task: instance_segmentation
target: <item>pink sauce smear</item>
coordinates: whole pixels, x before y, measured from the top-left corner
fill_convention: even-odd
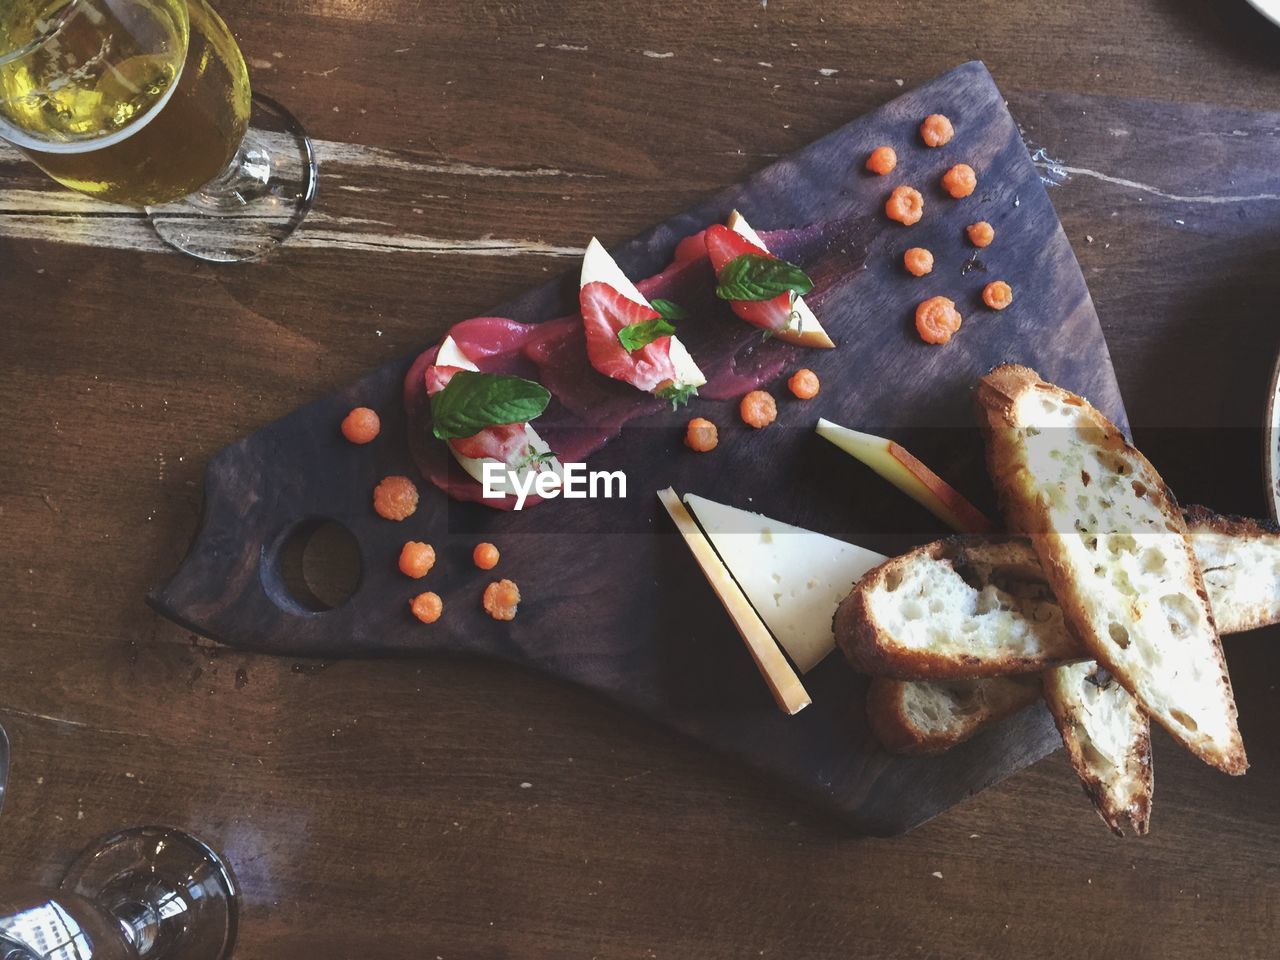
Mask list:
[[[482,372],[516,375],[542,383],[552,394],[551,404],[533,426],[562,462],[581,462],[616,436],[628,421],[660,412],[669,405],[626,384],[603,376],[589,364],[581,315],[576,313],[532,325],[500,317],[477,317],[458,322],[447,332]],[[678,335],[708,379],[697,396],[715,400],[736,398],[777,378],[802,350],[761,336],[761,330],[735,317],[726,302],[715,297],[716,279],[699,233],[682,241],[670,266],[636,285],[649,300],[659,296],[683,306],[690,317],[677,323]],[[762,234],[772,253],[803,266],[815,283],[814,292],[805,298],[816,307],[838,285],[855,280],[865,257],[866,219],[854,218]],[[411,455],[424,476],[454,499],[512,510],[516,498],[482,498],[482,486],[457,466],[444,443],[431,434],[426,372],[434,362],[438,346],[421,353],[407,373],[404,385]],[[525,507],[539,501],[531,495]],[[823,326],[835,333],[826,317]]]

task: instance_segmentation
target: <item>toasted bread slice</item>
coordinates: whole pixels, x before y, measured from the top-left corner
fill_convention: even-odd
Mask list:
[[[1224,635],[1258,628],[1280,622],[1280,527],[1268,521],[1215,514],[1203,507],[1192,505],[1184,511],[1194,550],[1201,569],[1211,608],[1219,633]]]
[[[1231,774],[1242,774],[1247,768],[1230,681],[1199,568],[1177,503],[1155,469],[1103,415],[1081,398],[1046,382],[1026,366],[1004,365],[980,379],[977,394],[979,418],[986,442],[988,465],[1010,531],[1030,536],[1069,626],[1099,662],[1178,740],[1207,762]]]
[[[903,681],[879,677],[872,679],[867,698],[867,712],[871,728],[878,741],[889,751],[909,755],[929,755],[943,752],[968,739],[984,728],[1034,703],[1042,695],[1040,674],[1027,674],[1019,677],[955,681]]]
[[[901,679],[962,679],[1024,673],[1082,657],[1081,645],[1065,627],[1062,612],[1048,585],[1030,542],[1023,538],[1000,537],[956,538],[933,542],[880,565],[861,578],[838,609],[832,624],[835,640],[855,668],[864,673]]]
[[[903,679],[992,677],[1041,669],[1090,657],[1084,645],[1069,632],[1029,539],[1008,537],[956,538],[931,543],[877,566],[860,579],[832,622],[837,642],[856,669],[869,674]],[[1211,608],[1221,633],[1232,633],[1280,622],[1280,529],[1269,523],[1218,515],[1195,505],[1185,511],[1191,543],[1202,570]]]
[[[1099,815],[1117,835],[1122,837],[1127,823],[1138,836],[1147,834],[1151,812],[1153,781],[1149,720],[1132,696],[1096,662],[1088,661],[1052,668],[1043,674],[1044,695],[1061,735],[1071,763]]]

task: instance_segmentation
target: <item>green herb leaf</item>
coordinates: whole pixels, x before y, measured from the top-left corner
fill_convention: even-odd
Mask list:
[[[657,391],[655,395],[660,399],[670,401],[673,410],[677,410],[683,405],[688,403],[692,397],[697,395],[697,387],[690,384],[678,384],[674,382]]]
[[[716,294],[720,299],[742,301],[767,301],[789,292],[794,296],[806,294],[813,289],[813,282],[798,266],[782,260],[756,253],[745,253],[731,260],[719,273]]]
[[[654,310],[658,312],[663,319],[670,321],[675,321],[687,319],[688,315],[687,311],[679,305],[669,300],[658,298],[654,298],[650,302]]]
[[[629,351],[635,351],[662,337],[669,336],[675,333],[675,327],[664,319],[660,317],[627,326],[619,330],[617,336],[620,343]]]
[[[518,462],[514,468],[518,471],[538,467],[555,459],[555,454],[549,450],[539,452],[529,445],[524,455]]]
[[[487,427],[527,422],[542,414],[549,402],[551,393],[542,385],[518,377],[488,374],[463,370],[455,373],[446,386],[431,398],[433,433],[439,439],[471,437]]]

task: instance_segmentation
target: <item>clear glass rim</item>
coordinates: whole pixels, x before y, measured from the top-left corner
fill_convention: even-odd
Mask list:
[[[0,66],[19,60],[30,55],[41,48],[59,34],[76,9],[80,4],[82,0],[71,0],[58,12],[56,23],[52,29],[21,47],[10,51],[0,50]]]
[[[177,74],[162,95],[142,117],[105,136],[94,136],[81,139],[41,139],[9,123],[3,112],[0,112],[0,141],[6,141],[18,147],[44,153],[67,154],[92,152],[119,143],[141,130],[166,106],[178,87],[185,64],[186,50]],[[31,55],[56,38],[86,0],[69,0],[58,13],[55,25],[43,35],[20,48],[8,53],[0,53],[0,68]],[[184,17],[189,16],[187,3],[182,0],[180,8]]]

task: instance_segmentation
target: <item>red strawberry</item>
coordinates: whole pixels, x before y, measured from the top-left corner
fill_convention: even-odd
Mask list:
[[[434,364],[426,368],[424,375],[425,384],[428,396],[433,396],[445,387],[455,374],[464,368],[452,366]]]
[[[529,455],[529,444],[526,423],[491,426],[470,437],[450,439],[449,444],[462,456],[474,459],[492,458],[506,464],[514,466]]]
[[[792,294],[788,292],[766,301],[730,301],[730,306],[739,317],[749,323],[770,331],[780,340],[802,346],[832,347],[833,343],[819,325],[811,324],[812,329],[797,329]],[[705,231],[705,243],[712,265],[718,276],[731,261],[745,254],[755,254],[778,259],[728,226],[714,224]]]
[[[674,262],[678,263],[690,260],[698,259],[707,254],[707,249],[705,241],[705,230],[686,237],[679,242],[675,249],[673,257]]]
[[[674,381],[676,371],[670,357],[671,336],[661,337],[634,351],[628,351],[618,339],[618,332],[628,326],[659,318],[659,314],[650,307],[632,301],[604,282],[596,281],[584,285],[579,292],[588,355],[592,366],[602,374],[628,383],[645,392],[652,392],[665,382]]]

